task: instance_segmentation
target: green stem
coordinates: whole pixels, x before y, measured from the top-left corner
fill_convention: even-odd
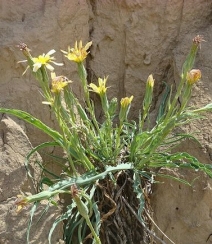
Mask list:
[[[74,165],[71,155],[69,151],[69,141],[68,143],[67,138],[68,134],[70,136],[69,140],[70,140],[72,135],[71,135],[70,131],[67,127],[66,123],[62,120],[63,117],[60,110],[61,110],[61,107],[60,94],[56,94],[55,96],[55,100],[53,105],[53,109],[57,119],[60,129],[61,129],[63,138],[64,144],[63,146],[65,151],[67,154],[69,162],[70,168],[72,169],[73,173],[73,175],[77,176],[77,171]]]
[[[164,123],[167,123],[170,117],[173,116],[173,111],[175,110],[177,101],[178,101],[178,99],[180,96],[182,92],[183,87],[185,82],[185,78],[183,77],[182,77],[176,93],[174,98],[166,115],[164,121]]]
[[[86,222],[89,227],[94,238],[96,242],[96,244],[101,244],[101,242],[94,229],[90,220],[89,213],[88,209],[86,205],[81,199],[78,195],[75,195],[73,198],[77,206],[77,208],[82,217],[86,220]]]
[[[85,217],[86,222],[90,229],[95,240],[96,244],[101,244],[100,238],[98,237],[91,223],[89,216],[87,215],[86,219]]]
[[[89,114],[90,114],[92,121],[94,124],[98,132],[99,132],[99,126],[94,112],[94,108],[91,103],[90,98],[88,87],[87,80],[87,73],[85,68],[82,62],[80,63],[78,63],[78,72],[80,79],[82,83],[83,89],[85,100]]]
[[[143,112],[142,119],[140,120],[139,129],[140,133],[143,129],[144,123],[146,118],[148,114],[149,108],[147,110],[146,108]]]
[[[50,100],[52,96],[51,97],[50,86],[49,79],[46,69],[47,68],[43,65],[42,64],[40,71],[41,69],[42,77],[44,79],[40,80],[39,81],[40,85],[44,93],[45,98],[46,96],[47,101],[49,101]]]
[[[188,84],[186,84],[184,94],[183,92],[181,106],[178,112],[178,116],[183,112],[191,96],[191,91],[192,85]]]

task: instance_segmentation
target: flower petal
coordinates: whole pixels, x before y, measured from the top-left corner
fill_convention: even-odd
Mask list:
[[[35,63],[33,66],[33,72],[37,72],[37,70],[41,67],[41,63]]]
[[[54,67],[51,65],[47,63],[46,66],[46,68],[50,70],[50,71],[54,71]]]
[[[44,56],[50,56],[56,52],[53,48],[52,50],[51,50]]]
[[[52,61],[51,62],[58,66],[63,66],[64,64],[63,63],[59,63]]]
[[[94,92],[99,93],[99,87],[97,87],[94,83],[90,83],[89,86],[92,90]]]
[[[52,105],[52,103],[47,101],[42,101],[42,104],[47,105]]]
[[[88,50],[92,44],[92,42],[93,41],[89,42],[85,45],[85,50]]]
[[[73,48],[77,50],[78,49],[77,46],[77,40],[75,43],[75,48]]]
[[[66,54],[68,54],[68,52],[63,50],[59,50],[63,53]]]
[[[20,61],[16,62],[18,63],[23,63],[28,61],[26,60],[22,60]]]
[[[56,73],[55,72],[51,72],[51,79],[54,79],[56,77]]]
[[[29,64],[25,70],[22,75],[24,75],[30,67]]]
[[[82,49],[82,40],[80,40],[79,45],[79,49]]]

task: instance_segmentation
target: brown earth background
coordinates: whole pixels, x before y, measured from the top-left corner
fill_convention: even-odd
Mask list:
[[[152,108],[152,118],[156,115],[164,90],[163,81],[174,86],[179,82],[180,71],[184,60],[190,48],[192,39],[198,34],[203,35],[206,41],[202,45],[194,67],[202,70],[202,79],[194,88],[193,94],[190,104],[198,108],[212,101],[212,0],[89,0],[0,0],[0,107],[23,109],[54,128],[55,121],[48,107],[43,105],[38,85],[29,72],[22,76],[26,64],[17,64],[18,61],[24,59],[21,52],[15,46],[20,42],[26,42],[35,57],[52,49],[57,50],[56,57],[58,63],[65,60],[59,49],[66,50],[68,45],[73,46],[76,40],[93,41],[90,55],[86,63],[89,74],[90,81],[95,82],[97,78],[109,75],[108,83],[110,97],[119,97],[134,95],[131,117],[135,119],[142,104],[146,80],[149,74],[153,74],[155,79],[154,104]],[[191,187],[166,179],[159,179],[163,183],[155,185],[151,201],[155,222],[176,244],[197,244],[212,243],[212,181],[205,176],[196,172],[176,171],[171,173],[190,181],[199,176]],[[0,244],[21,244],[25,243],[26,228],[29,215],[29,209],[17,214],[14,208],[14,201],[20,192],[35,192],[34,186],[28,182],[24,165],[24,160],[31,147],[47,140],[46,136],[32,127],[16,119],[12,119],[5,115],[0,115]],[[204,163],[212,163],[212,114],[208,114],[204,120],[194,122],[182,129],[183,132],[194,131],[202,146],[189,140],[185,142],[178,149],[191,153]],[[54,218],[58,215],[60,210],[52,208],[46,218],[33,227],[31,235],[32,244],[47,244],[48,232]],[[56,73],[65,75],[74,81],[73,85],[75,93],[80,96],[81,92],[77,77],[76,66],[66,61],[64,66],[60,69],[56,68]],[[61,243],[62,235],[61,226],[54,232],[53,243]],[[158,234],[167,244],[171,243],[157,230]],[[40,155],[35,155],[34,160],[41,160]],[[42,210],[40,209],[35,218],[35,222]],[[38,175],[38,168],[33,171]],[[47,160],[44,154],[43,159]]]

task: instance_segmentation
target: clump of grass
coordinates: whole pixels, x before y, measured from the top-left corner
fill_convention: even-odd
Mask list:
[[[163,243],[149,228],[148,217],[144,210],[148,209],[148,195],[156,173],[155,169],[166,168],[187,168],[193,170],[200,170],[212,177],[211,165],[203,164],[187,153],[178,152],[172,153],[171,149],[186,138],[192,138],[191,134],[173,134],[173,129],[191,122],[194,119],[199,119],[202,112],[212,111],[212,103],[202,108],[192,108],[187,106],[192,90],[193,85],[201,78],[201,70],[193,69],[196,53],[203,38],[199,35],[193,39],[191,49],[183,65],[180,82],[177,88],[176,94],[167,93],[166,100],[162,102],[156,125],[152,128],[145,127],[145,122],[148,118],[153,96],[154,82],[154,77],[150,73],[146,83],[146,90],[141,111],[138,115],[139,122],[131,121],[128,117],[133,96],[122,98],[120,102],[115,98],[109,100],[107,95],[110,88],[106,86],[108,77],[98,78],[98,84],[88,83],[87,74],[84,64],[92,41],[83,46],[81,41],[72,48],[68,47],[68,51],[62,51],[67,59],[76,63],[83,92],[83,99],[78,99],[72,91],[72,81],[62,74],[56,75],[53,66],[49,64],[62,65],[61,63],[56,63],[51,55],[56,51],[53,50],[37,57],[33,57],[27,45],[22,43],[18,46],[27,59],[28,67],[39,83],[45,101],[42,103],[49,105],[54,113],[59,126],[58,131],[48,126],[30,114],[20,110],[0,108],[0,112],[14,115],[33,125],[51,137],[52,141],[43,143],[32,150],[26,157],[26,167],[28,168],[29,158],[34,152],[52,145],[61,147],[64,151],[66,156],[66,162],[62,164],[63,170],[63,176],[59,175],[53,179],[45,175],[45,182],[48,186],[45,190],[41,189],[37,194],[29,196],[19,196],[16,202],[19,211],[28,204],[33,202],[27,235],[27,243],[29,243],[29,231],[37,206],[41,200],[46,199],[51,204],[57,205],[53,198],[59,194],[69,194],[72,200],[63,214],[55,220],[49,233],[48,239],[51,244],[51,234],[59,222],[66,220],[66,225],[64,229],[64,239],[66,243],[123,243],[142,240],[148,244],[151,238],[156,239]],[[89,95],[94,92],[100,97],[102,110],[104,117],[102,123],[97,120],[95,112],[95,104]],[[180,96],[181,106],[176,102]],[[174,178],[183,182],[189,183],[181,179]],[[44,166],[40,166],[45,170]]]

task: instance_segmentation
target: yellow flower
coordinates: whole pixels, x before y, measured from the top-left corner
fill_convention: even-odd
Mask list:
[[[38,69],[41,68],[42,65],[45,65],[47,69],[50,69],[48,70],[53,71],[54,69],[54,67],[48,63],[50,63],[50,62],[55,64],[56,65],[60,66],[64,65],[62,63],[58,63],[54,62],[55,58],[50,56],[56,52],[56,51],[52,49],[53,50],[51,50],[46,54],[40,55],[36,58],[32,58],[33,62],[34,62],[33,67],[33,72],[37,72]]]
[[[27,204],[28,206],[28,200],[26,196],[21,195],[17,195],[18,198],[16,199],[15,204],[16,206],[17,204],[17,210],[15,211],[19,212],[23,209],[26,208]]]
[[[94,83],[90,83],[89,86],[92,90],[94,92],[100,95],[101,95],[105,94],[107,89],[106,84],[108,77],[105,78],[104,76],[104,79],[98,78],[99,87],[98,85],[97,87]]]
[[[124,108],[128,107],[131,103],[133,99],[133,96],[129,97],[122,98],[120,104],[121,102],[121,107]]]
[[[186,77],[188,84],[192,85],[198,81],[201,77],[201,71],[198,69],[191,69],[193,70],[189,70],[191,71],[187,73],[187,77]]]
[[[68,85],[68,83],[69,83],[73,82],[69,80],[64,76],[56,76],[56,74],[55,73],[51,73],[52,82],[51,85],[51,92],[56,93],[60,93],[63,89],[64,87]]]
[[[65,57],[69,58],[68,59],[77,63],[79,63],[83,62],[86,58],[89,52],[86,51],[90,48],[90,47],[92,44],[92,42],[88,42],[85,46],[84,48],[82,45],[82,41],[79,42],[79,46],[77,43],[77,41],[75,42],[75,46],[74,48],[70,48],[70,45],[68,48],[68,52],[61,50],[65,55],[66,53]]]

